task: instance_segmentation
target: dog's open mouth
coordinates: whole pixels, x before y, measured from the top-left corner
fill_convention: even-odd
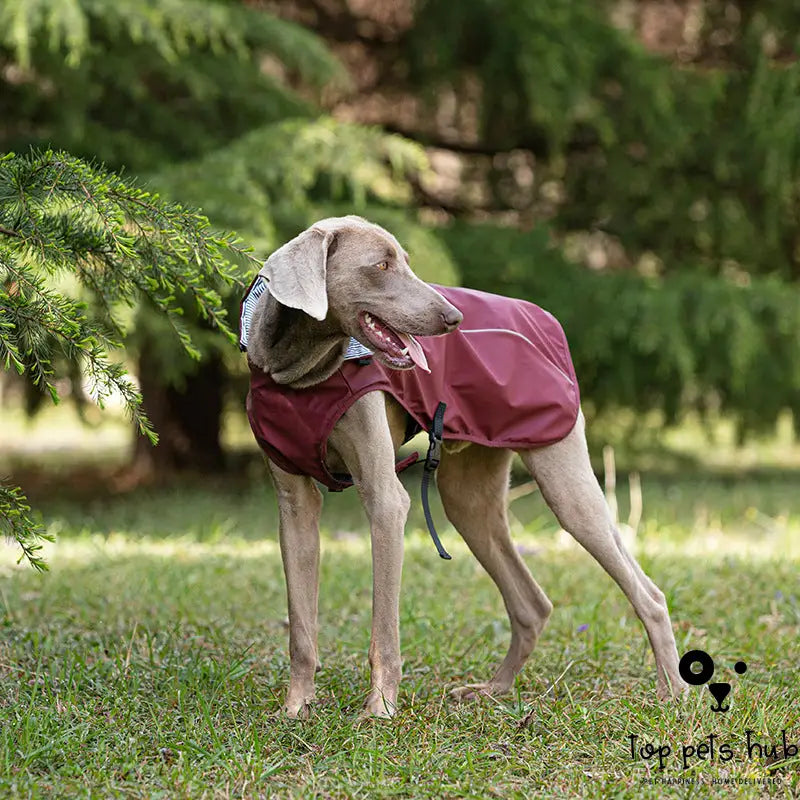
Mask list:
[[[382,320],[366,311],[360,311],[359,316],[359,324],[369,344],[390,367],[397,369],[406,369],[417,366],[425,371],[430,372],[425,355],[421,347],[414,337],[410,334],[397,331]]]

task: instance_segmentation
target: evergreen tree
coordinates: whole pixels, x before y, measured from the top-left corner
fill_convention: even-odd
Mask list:
[[[54,146],[103,162],[111,168],[132,171],[164,195],[204,210],[216,225],[236,229],[254,245],[261,257],[320,214],[332,213],[336,207],[372,214],[372,207],[398,207],[410,198],[407,176],[425,165],[421,149],[379,130],[341,124],[320,116],[318,103],[322,86],[336,90],[347,82],[343,69],[319,38],[300,26],[242,3],[201,0],[124,0],[115,4],[86,0],[2,0],[0,12],[0,116],[0,149]],[[127,352],[137,358],[145,406],[163,437],[157,450],[138,440],[137,456],[151,468],[180,468],[187,465],[217,469],[220,465],[219,429],[229,372],[241,371],[241,359],[228,354],[191,311],[191,298],[183,298],[186,319],[205,358],[198,362],[187,358],[173,340],[160,334],[164,321],[145,303],[137,309],[137,323],[126,336]],[[392,217],[418,238],[426,233],[406,217]],[[189,390],[206,398],[203,404],[188,401]],[[225,301],[232,310],[239,299],[231,294]],[[428,277],[445,276],[437,266]]]
[[[522,0],[478,0],[458,5],[442,0],[423,0],[404,38],[403,50],[411,85],[435,98],[445,90],[473,104],[479,121],[474,152],[496,157],[516,150],[530,153],[534,167],[533,191],[523,192],[510,169],[488,181],[491,209],[516,211],[527,224],[545,219],[562,235],[589,231],[619,244],[628,264],[635,265],[645,254],[663,272],[700,269],[714,275],[736,271],[767,273],[795,281],[800,274],[800,250],[796,222],[800,209],[800,59],[800,7],[791,0],[706,1],[692,5],[691,36],[672,59],[644,48],[622,12],[633,4],[563,0],[537,4]],[[431,135],[404,128],[405,134],[430,142]]]
[[[158,309],[185,353],[200,356],[182,320],[183,310],[176,297],[190,298],[199,315],[233,341],[235,337],[227,324],[219,287],[235,282],[232,257],[245,255],[234,236],[214,234],[204,216],[161,198],[64,153],[49,151],[22,157],[10,154],[0,158],[0,363],[27,376],[58,402],[55,382],[60,358],[78,361],[91,382],[91,393],[100,406],[112,394],[118,395],[139,430],[154,444],[157,437],[141,408],[141,395],[128,376],[117,352],[125,333],[123,309],[145,298]],[[16,540],[33,566],[42,568],[37,540],[42,534],[29,516],[24,497],[17,487],[2,485],[0,489],[0,532]]]
[[[792,0],[715,0],[673,5],[682,14],[673,47],[655,46],[646,21],[665,4],[611,0],[479,0],[354,5],[340,0],[275,0],[267,13],[252,3],[151,0],[105,4],[90,0],[4,0],[0,6],[0,148],[50,142],[134,171],[173,199],[202,207],[215,224],[240,231],[262,257],[317,216],[355,210],[388,224],[411,244],[424,277],[452,281],[456,262],[465,282],[542,301],[566,320],[585,396],[597,409],[659,409],[672,419],[685,409],[724,408],[747,428],[767,425],[798,400],[797,321],[800,244],[797,235],[800,135],[800,10]],[[198,363],[178,356],[173,339],[158,335],[162,316],[145,305],[127,345],[141,359],[140,374],[157,378],[147,392],[170,420],[181,419],[182,386],[196,378],[215,410],[223,406],[215,392],[242,363],[200,325],[194,338],[209,360]],[[448,175],[436,175],[426,168],[425,147],[447,155]],[[350,79],[323,40],[352,65]],[[345,115],[380,127],[338,122]],[[306,19],[313,32],[286,19]]]
[[[79,156],[98,159],[113,169],[124,168],[139,174],[157,171],[161,166],[203,155],[261,125],[312,111],[314,95],[322,86],[343,77],[340,67],[319,39],[301,27],[240,3],[202,0],[118,0],[110,4],[93,0],[4,0],[0,5],[0,58],[6,66],[0,74],[0,149],[23,150],[27,147],[57,145]],[[298,80],[312,92],[307,101],[290,87]],[[275,69],[264,69],[268,60]]]

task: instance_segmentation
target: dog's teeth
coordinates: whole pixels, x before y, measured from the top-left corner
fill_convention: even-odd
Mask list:
[[[409,351],[407,347],[406,347],[401,350],[401,354],[404,355],[408,355]]]

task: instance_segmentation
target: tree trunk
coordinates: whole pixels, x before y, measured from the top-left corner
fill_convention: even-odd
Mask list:
[[[224,457],[220,441],[224,389],[227,379],[222,361],[218,354],[212,354],[193,365],[192,371],[185,376],[180,386],[166,385],[161,377],[162,373],[151,342],[146,342],[141,349],[138,366],[138,374],[143,400],[143,407],[159,436],[159,445],[153,446],[136,431],[132,466],[136,472],[142,474],[163,474],[180,471],[217,472],[224,468]]]

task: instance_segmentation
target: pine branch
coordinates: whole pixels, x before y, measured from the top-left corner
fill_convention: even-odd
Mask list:
[[[239,283],[231,260],[247,252],[235,235],[214,233],[204,215],[162,199],[112,174],[64,153],[47,152],[23,156],[7,155],[0,158],[0,348],[4,368],[28,373],[34,381],[48,390],[54,403],[59,399],[52,379],[54,358],[60,354],[82,365],[98,405],[115,392],[121,399],[125,410],[146,437],[155,442],[156,436],[141,407],[142,397],[121,366],[109,356],[118,346],[122,325],[117,308],[147,299],[163,312],[184,349],[191,355],[199,355],[187,331],[182,327],[180,298],[189,297],[203,317],[234,342],[218,287]],[[47,538],[32,517],[23,495],[17,488],[2,486],[0,490],[0,531],[18,542],[25,559],[40,570],[45,565],[38,553],[40,539]],[[74,276],[93,306],[52,287],[51,278],[66,273]]]
[[[25,496],[20,489],[0,482],[0,535],[13,540],[19,545],[21,552],[18,563],[25,558],[31,566],[39,571],[46,571],[48,566],[40,554],[43,541],[54,541],[53,535],[45,531],[33,517]]]
[[[11,51],[20,65],[27,69],[33,64],[35,48],[42,41],[47,42],[50,50],[63,52],[68,67],[75,68],[87,57],[98,31],[117,41],[126,39],[147,47],[164,61],[178,63],[189,51],[206,50],[212,58],[230,53],[244,60],[252,57],[252,51],[262,49],[275,55],[310,82],[320,86],[341,72],[341,68],[318,38],[300,26],[244,4],[216,2],[212,0],[176,0],[166,3],[155,0],[116,0],[113,4],[97,0],[6,0],[0,6],[0,43]]]

